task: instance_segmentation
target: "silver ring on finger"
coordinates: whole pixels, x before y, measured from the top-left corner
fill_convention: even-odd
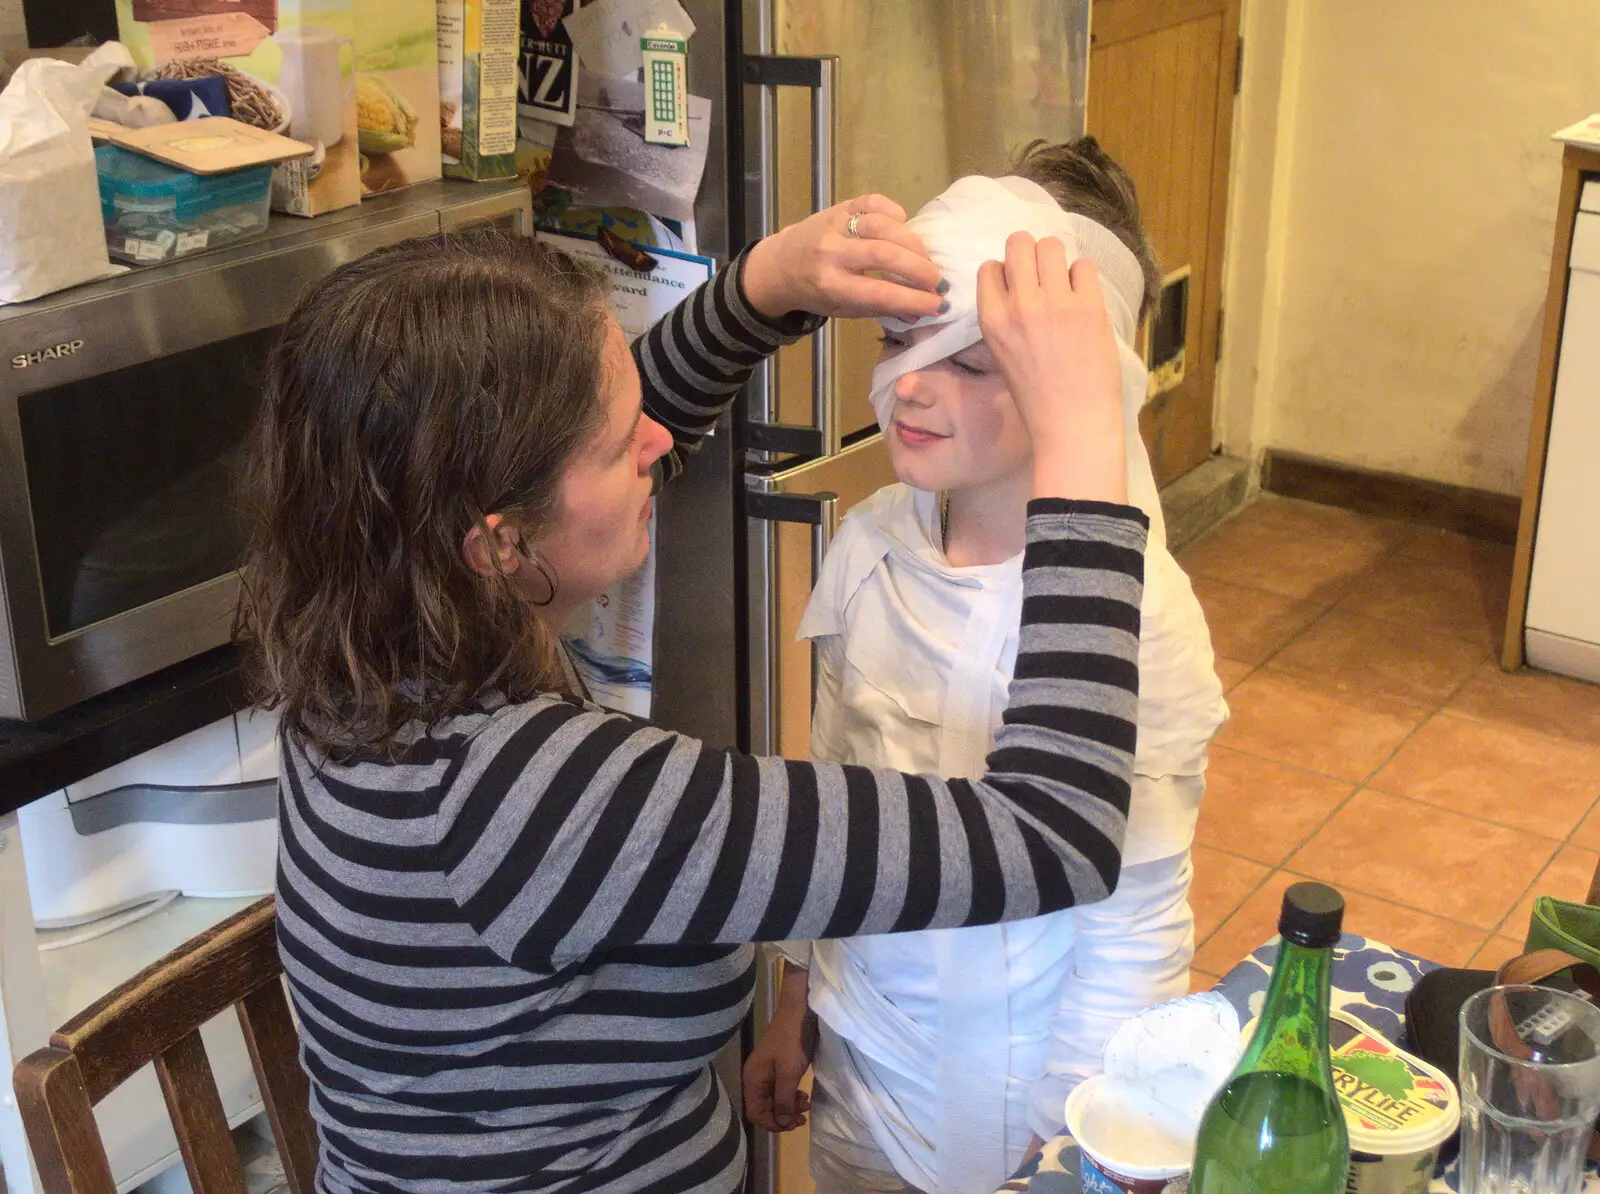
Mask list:
[[[860,234],[859,228],[861,217],[861,213],[852,213],[849,218],[845,231],[846,236],[852,238],[859,238]]]

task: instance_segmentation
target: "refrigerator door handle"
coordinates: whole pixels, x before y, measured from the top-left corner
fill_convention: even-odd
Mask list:
[[[764,88],[803,87],[812,90],[811,205],[814,212],[826,210],[837,202],[837,149],[838,143],[837,56],[803,57],[745,54],[742,60],[743,82]],[[746,425],[747,445],[756,451],[822,457],[836,455],[840,449],[836,328],[832,319],[812,335],[812,426],[750,420]],[[762,104],[760,167],[763,178],[775,178],[776,162],[775,105]],[[777,232],[775,193],[769,188],[760,215],[760,236]],[[768,419],[777,412],[776,369],[770,358],[765,365]]]
[[[749,489],[746,495],[746,510],[749,517],[771,521],[809,524],[812,529],[812,589],[820,576],[823,562],[839,526],[839,499],[837,494],[830,492],[792,494]],[[811,701],[814,708],[817,689],[818,672],[816,646],[813,641],[811,648]],[[776,674],[776,660],[769,663],[769,674]],[[776,649],[776,636],[772,636],[769,649]]]
[[[747,512],[752,517],[773,521],[809,524],[813,529],[813,559],[812,580],[814,585],[820,574],[822,562],[838,528],[838,495],[831,492],[803,493],[766,492],[754,488],[747,493]]]

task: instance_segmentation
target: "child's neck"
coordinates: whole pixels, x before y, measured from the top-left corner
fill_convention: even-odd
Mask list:
[[[984,485],[948,491],[949,520],[944,549],[948,562],[957,567],[972,567],[1002,563],[1021,552],[1025,546],[1027,505],[1031,492],[1031,475],[1028,470]]]

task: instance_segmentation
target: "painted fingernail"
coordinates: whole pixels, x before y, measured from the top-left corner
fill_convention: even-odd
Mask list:
[[[943,315],[949,312],[951,308],[951,302],[947,299],[942,300],[937,312],[939,315]]]
[[[947,295],[951,288],[948,278],[941,279],[935,291],[940,295]]]

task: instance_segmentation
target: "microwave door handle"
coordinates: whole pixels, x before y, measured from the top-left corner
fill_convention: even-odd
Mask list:
[[[807,87],[811,92],[811,208],[816,213],[837,203],[838,91],[838,56],[800,57],[769,55],[744,55],[743,82],[765,89],[761,104],[760,169],[764,180],[761,231],[763,237],[776,231],[776,195],[771,183],[776,171],[776,110],[772,90],[787,86]],[[812,336],[812,424],[808,426],[767,421],[747,423],[747,443],[757,451],[820,457],[836,455],[840,448],[836,323],[831,319]],[[778,410],[777,371],[770,357],[763,365],[768,420],[773,420]]]
[[[746,509],[750,517],[771,521],[810,524],[812,532],[812,562],[811,585],[813,591],[821,574],[823,562],[838,529],[840,513],[838,495],[832,492],[794,494],[751,490],[746,494]],[[779,641],[777,633],[768,633],[768,675],[777,676],[779,669]],[[817,692],[818,669],[816,644],[814,639],[811,645],[811,705],[814,711]]]

